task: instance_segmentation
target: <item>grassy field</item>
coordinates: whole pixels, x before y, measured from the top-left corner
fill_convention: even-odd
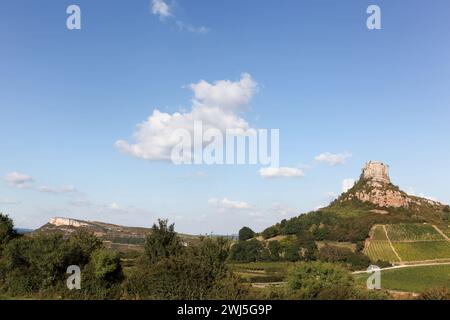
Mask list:
[[[450,289],[450,265],[442,265],[438,266],[434,266],[414,267],[382,271],[381,278],[381,285],[383,289],[396,290],[400,291],[415,292],[419,293],[424,291],[433,287],[446,287]],[[361,275],[356,275],[355,278],[361,285],[365,285],[367,279],[367,275],[363,274]]]

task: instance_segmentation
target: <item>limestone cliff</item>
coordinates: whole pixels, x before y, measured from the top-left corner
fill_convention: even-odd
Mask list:
[[[443,205],[437,202],[427,199],[409,195],[401,190],[396,186],[392,184],[389,175],[389,167],[382,162],[374,161],[370,161],[364,166],[359,180],[354,187],[340,196],[337,200],[338,203],[344,203],[348,201],[358,200],[362,202],[371,204],[379,208],[411,208],[419,206],[425,206],[440,207]]]

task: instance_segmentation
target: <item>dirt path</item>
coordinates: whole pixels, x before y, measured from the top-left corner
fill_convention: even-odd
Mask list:
[[[408,264],[398,265],[396,266],[380,269],[380,271],[389,270],[406,268],[419,267],[429,266],[446,265],[450,265],[450,262],[435,262],[431,263],[426,263]],[[360,274],[367,273],[367,271],[365,270],[363,271],[357,271],[351,273],[353,274]]]
[[[450,243],[450,238],[444,233],[435,225],[433,225],[431,226],[447,240],[445,241],[449,241]]]
[[[397,252],[392,244],[392,243],[388,235],[387,230],[385,225],[383,225],[383,228],[386,236],[388,240],[390,246],[397,258],[398,258],[400,264],[401,262],[402,264],[402,260],[401,258]]]

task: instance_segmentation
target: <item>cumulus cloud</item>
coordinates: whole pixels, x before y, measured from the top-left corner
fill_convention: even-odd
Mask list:
[[[351,178],[346,178],[348,179],[344,179],[342,183],[342,190],[344,193],[351,189],[355,184],[355,180]]]
[[[151,10],[152,14],[156,15],[160,17],[160,19],[163,19],[172,16],[171,10],[169,5],[165,2],[162,0],[152,0],[151,5]]]
[[[173,147],[179,143],[180,138],[172,133],[181,128],[193,135],[195,121],[202,121],[204,131],[214,128],[224,132],[228,129],[245,130],[251,129],[249,125],[238,113],[246,107],[257,90],[257,84],[253,79],[250,74],[244,73],[238,81],[221,80],[213,83],[209,83],[203,80],[197,83],[192,84],[188,87],[193,91],[192,108],[187,112],[164,113],[157,109],[153,113],[147,120],[137,125],[133,137],[134,142],[130,143],[124,140],[115,141],[115,146],[123,153],[147,160],[170,160]]]
[[[26,174],[15,172],[11,172],[6,175],[5,180],[10,186],[22,189],[30,188],[32,183],[34,181],[32,177]]]
[[[342,153],[334,154],[329,152],[325,152],[325,153],[320,154],[315,157],[315,160],[319,162],[326,163],[332,166],[343,165],[350,156],[351,158],[351,154],[347,153]]]
[[[212,198],[208,200],[209,204],[219,209],[220,210],[232,209],[233,210],[249,210],[253,209],[253,205],[252,207],[249,203],[242,201],[240,201],[230,200],[226,198],[221,199],[213,198]]]
[[[259,171],[260,175],[264,178],[294,178],[303,177],[304,175],[304,171],[298,168],[282,167],[276,168],[278,167],[267,167],[265,168],[261,168]]]

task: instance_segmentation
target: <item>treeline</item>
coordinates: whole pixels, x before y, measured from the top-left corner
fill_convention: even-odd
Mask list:
[[[295,235],[299,238],[305,240],[312,239],[316,241],[327,241],[350,242],[356,243],[364,241],[367,237],[372,226],[380,223],[385,224],[405,222],[411,222],[414,218],[409,215],[405,212],[399,212],[389,215],[372,214],[367,212],[363,214],[353,213],[350,207],[344,215],[338,208],[335,212],[332,207],[328,209],[315,211],[292,218],[288,220],[283,220],[279,223],[264,230],[261,234],[266,240],[279,235]]]
[[[248,289],[228,268],[226,264],[230,248],[230,242],[222,239],[203,238],[197,245],[188,247],[184,245],[175,232],[173,225],[168,225],[167,221],[159,221],[146,238],[144,251],[138,258],[135,266],[124,269],[119,255],[116,251],[105,248],[100,240],[91,233],[81,230],[76,231],[66,238],[56,234],[41,234],[20,236],[14,230],[13,222],[7,216],[0,214],[0,296],[24,298],[77,299],[240,299],[247,297]],[[66,283],[68,277],[67,268],[72,265],[80,266],[81,272],[81,290],[68,290]]]
[[[305,235],[280,237],[280,240],[273,239],[267,240],[259,240],[253,237],[257,235],[247,227],[243,227],[239,233],[239,242],[233,245],[231,249],[229,259],[236,262],[246,262],[288,261],[292,262],[303,261],[307,262],[319,260],[325,262],[338,263],[350,270],[362,270],[368,267],[371,262],[369,258],[362,253],[364,246],[364,242],[358,242],[354,250],[349,248],[325,244],[319,249],[313,236],[309,233]],[[389,263],[379,262],[381,265],[385,266]]]

